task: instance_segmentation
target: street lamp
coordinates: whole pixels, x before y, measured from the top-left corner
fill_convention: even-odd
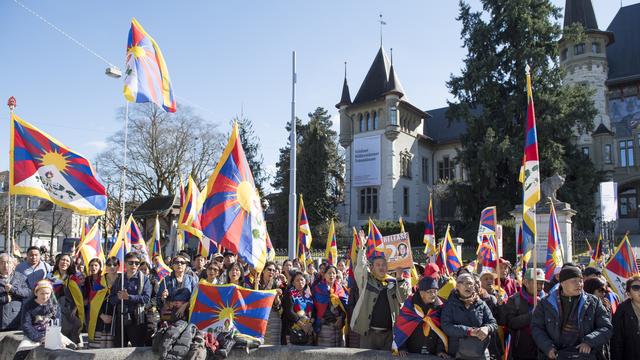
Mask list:
[[[118,67],[114,66],[111,66],[107,68],[106,67],[105,74],[108,76],[116,79],[121,77],[122,76],[122,72],[121,71]]]

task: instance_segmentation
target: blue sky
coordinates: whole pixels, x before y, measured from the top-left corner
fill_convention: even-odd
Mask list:
[[[344,61],[348,61],[348,79],[352,96],[356,93],[380,45],[378,16],[381,12],[387,25],[383,27],[385,51],[394,48],[394,64],[409,99],[417,106],[424,109],[443,107],[450,98],[445,83],[451,73],[458,74],[466,51],[461,48],[460,25],[456,20],[458,1],[428,1],[418,0],[392,1],[371,0],[281,1],[130,1],[114,0],[107,2],[71,0],[52,1],[18,0],[109,61],[123,69],[127,37],[131,18],[135,17],[160,45],[166,60],[178,102],[194,106],[199,115],[228,133],[230,119],[244,108],[244,114],[251,119],[260,138],[266,167],[272,173],[278,156],[278,149],[286,143],[287,134],[283,127],[290,117],[291,85],[291,50],[297,51],[297,115],[306,120],[307,114],[319,106],[329,109],[337,125],[337,111],[334,106],[339,100],[344,71]],[[6,101],[12,94],[18,101],[17,114],[55,137],[66,145],[91,159],[105,147],[106,139],[123,125],[115,118],[116,109],[124,104],[122,79],[116,80],[104,75],[105,63],[55,30],[12,0],[0,2],[0,32],[3,36],[3,55],[0,59],[0,99],[5,120],[0,122],[0,149],[8,149],[9,117]],[[620,7],[620,2],[612,0],[592,0],[600,29],[606,28]],[[8,167],[8,156],[0,156],[0,170]],[[552,0],[556,4],[564,7],[565,0]],[[625,0],[622,5],[630,5],[639,1]],[[470,3],[477,8],[479,2],[474,0]]]

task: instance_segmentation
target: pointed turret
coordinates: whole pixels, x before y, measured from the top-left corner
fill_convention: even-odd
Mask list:
[[[396,75],[393,64],[393,49],[391,49],[391,63],[389,71],[389,78],[387,83],[387,87],[385,95],[390,94],[395,94],[400,98],[404,96],[404,90],[397,75]]]
[[[596,19],[591,0],[566,0],[565,7],[564,27],[567,27],[577,23],[581,24],[584,30],[598,30],[597,20]]]
[[[339,109],[343,106],[347,106],[351,104],[352,102],[351,103],[350,93],[347,81],[346,66],[346,61],[345,64],[345,74],[342,91],[341,99],[339,103],[334,106]]]
[[[389,67],[390,67],[388,59],[381,46],[364,80],[353,101],[353,104],[359,104],[368,102],[380,98],[386,92],[388,79]]]

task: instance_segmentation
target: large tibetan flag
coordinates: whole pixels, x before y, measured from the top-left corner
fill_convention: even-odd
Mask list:
[[[528,262],[535,246],[536,230],[536,214],[535,209],[536,203],[541,199],[540,184],[540,174],[537,135],[534,103],[532,94],[531,77],[528,64],[526,70],[527,96],[528,101],[525,134],[524,154],[520,171],[519,181],[523,184],[523,244],[524,262]]]
[[[369,218],[369,228],[366,245],[366,255],[368,260],[370,261],[375,258],[380,257],[385,257],[385,254],[382,242],[382,235],[377,227],[371,218]]]
[[[636,256],[626,234],[625,236],[615,251],[613,256],[609,260],[603,270],[604,275],[613,289],[618,295],[619,297],[624,298],[626,290],[626,281],[631,277],[640,273],[636,261]]]
[[[135,220],[131,215],[124,228],[124,236],[126,236],[131,246],[131,251],[137,252],[142,256],[142,260],[147,262],[150,266],[151,262],[148,249],[142,233],[139,228]]]
[[[555,269],[562,267],[563,263],[562,252],[561,245],[562,247],[562,239],[557,218],[557,217],[553,203],[551,202],[547,245],[547,253],[545,267],[545,277],[547,281],[550,281],[553,276]]]
[[[477,238],[479,244],[481,244],[484,236],[488,236],[492,234],[495,234],[497,225],[497,212],[495,206],[484,208],[481,213],[480,219]]]
[[[426,220],[425,224],[425,228],[423,238],[423,242],[425,245],[424,253],[429,257],[435,255],[437,250],[436,251],[435,223],[432,202],[432,198],[430,194],[428,211]]]
[[[162,256],[160,238],[161,238],[160,231],[160,225],[158,216],[156,216],[153,232],[153,237],[147,245],[150,252],[150,257],[152,261],[151,265],[153,265],[153,259],[157,258],[157,264],[155,264],[155,269],[158,276],[160,280],[171,273],[171,269],[164,261]]]
[[[447,229],[444,241],[443,250],[447,272],[450,273],[454,273],[462,266],[462,262],[460,257],[457,252],[453,243],[450,233],[450,226],[447,226]]]
[[[148,34],[145,31],[135,18],[133,18],[128,38],[127,48],[124,93],[125,99],[130,102],[139,103],[143,103],[152,102],[163,109],[168,112],[176,112],[176,103],[167,68],[161,51],[158,45],[152,37]]]
[[[275,290],[262,291],[245,289],[234,285],[211,285],[201,280],[195,293],[191,298],[190,310],[191,308],[190,322],[196,325],[199,330],[222,327],[227,328],[234,328],[242,335],[257,339],[262,340],[265,334],[268,319],[276,294]]]
[[[203,199],[194,180],[189,176],[186,187],[183,191],[181,190],[181,205],[179,217],[178,228],[179,230],[183,230],[202,240],[201,211]],[[184,193],[184,197],[182,197],[182,191]]]
[[[102,239],[100,229],[100,224],[97,220],[86,235],[85,234],[79,246],[79,252],[83,259],[87,273],[89,269],[89,264],[92,259],[99,259],[100,263],[104,268],[105,262],[105,257],[104,252],[102,248]]]
[[[335,226],[332,218],[328,233],[328,237],[327,239],[325,257],[330,265],[336,265],[338,260],[337,245],[335,230]]]
[[[300,195],[299,207],[298,216],[298,232],[297,255],[301,265],[305,266],[312,262],[312,259],[309,253],[312,241],[312,236],[308,219],[304,205],[302,195]]]
[[[213,241],[219,246],[236,254],[257,271],[261,272],[266,261],[267,253],[267,231],[260,197],[256,188],[253,177],[238,135],[238,125],[234,122],[231,135],[220,160],[207,184],[206,195],[202,209],[202,226],[203,236]]]
[[[441,328],[441,319],[440,321],[441,309],[430,308],[426,313],[421,307],[413,303],[413,294],[404,303],[400,310],[393,328],[393,335],[392,352],[395,354],[398,350],[408,339],[418,326],[421,326],[424,336],[428,337],[431,331],[434,331],[438,337],[442,340],[445,347],[445,351],[448,351],[448,338]]]
[[[14,195],[26,195],[40,197],[82,215],[93,216],[103,215],[107,205],[107,197],[105,189],[97,179],[94,170],[87,159],[74,152],[52,137],[11,113],[10,166],[10,193]]]

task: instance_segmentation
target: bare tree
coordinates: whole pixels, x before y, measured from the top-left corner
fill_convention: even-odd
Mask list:
[[[177,190],[182,176],[191,175],[200,187],[204,185],[214,168],[223,148],[224,137],[217,129],[217,125],[205,121],[194,113],[189,106],[180,106],[175,114],[169,114],[151,104],[134,104],[129,106],[129,121],[127,155],[127,189],[135,188],[142,194],[143,198],[171,194]],[[98,155],[98,172],[109,193],[110,198],[119,201],[109,201],[114,210],[120,210],[121,189],[120,182],[122,177],[123,163],[124,131],[119,131],[109,138],[107,150]],[[132,195],[130,190],[125,195],[127,199],[131,199]],[[124,110],[120,108],[119,117],[123,119]]]

